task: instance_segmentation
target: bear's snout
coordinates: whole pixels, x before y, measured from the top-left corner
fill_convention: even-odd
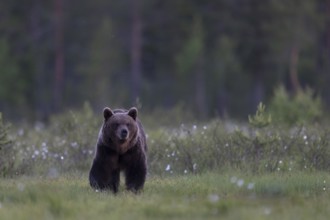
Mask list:
[[[124,129],[121,130],[120,135],[120,139],[123,140],[127,139],[128,137],[128,130],[124,128]]]

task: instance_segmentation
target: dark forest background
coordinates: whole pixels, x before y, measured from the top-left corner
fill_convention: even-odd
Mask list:
[[[128,108],[134,104],[148,112],[159,109],[188,108],[201,119],[217,116],[241,117],[254,111],[260,101],[267,103],[271,98],[276,87],[283,85],[292,95],[308,87],[321,96],[326,107],[330,105],[330,0],[197,0],[134,0],[109,1],[63,0],[0,0],[0,112],[14,120],[45,120],[52,114],[71,108],[80,108],[86,101],[99,111],[105,106]]]

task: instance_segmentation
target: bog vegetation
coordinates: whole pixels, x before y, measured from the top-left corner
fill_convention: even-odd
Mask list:
[[[254,173],[275,172],[290,172],[310,170],[330,171],[330,140],[329,127],[326,122],[326,116],[323,112],[320,99],[315,97],[311,90],[301,91],[294,97],[289,96],[282,86],[276,90],[274,97],[268,107],[260,102],[255,115],[248,115],[248,122],[235,122],[228,120],[215,119],[208,122],[197,122],[183,109],[166,112],[159,111],[148,116],[141,111],[141,118],[146,128],[149,147],[149,175],[175,175],[196,174],[212,170],[224,170],[229,169],[248,170]],[[37,122],[33,125],[11,125],[4,122],[0,117],[0,170],[1,176],[10,177],[24,175],[38,175],[55,176],[63,173],[75,171],[85,172],[89,169],[94,152],[94,148],[99,128],[102,122],[102,115],[93,112],[87,102],[82,108],[58,115],[54,115],[47,124]]]

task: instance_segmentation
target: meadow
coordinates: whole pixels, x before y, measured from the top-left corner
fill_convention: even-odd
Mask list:
[[[146,183],[144,191],[137,195],[121,189],[117,196],[107,192],[100,192],[92,190],[88,185],[86,175],[75,174],[60,176],[56,178],[26,177],[2,180],[0,184],[0,219],[7,219],[204,219],[320,219],[328,219],[330,214],[329,191],[330,174],[326,173],[304,173],[300,172],[290,173],[279,173],[267,175],[253,175],[241,172],[229,172],[225,173],[213,172],[208,172],[200,175],[195,175],[164,177],[149,177]]]
[[[149,148],[148,155],[148,177],[143,191],[137,195],[125,190],[122,181],[120,191],[116,196],[109,192],[95,191],[89,187],[87,176],[94,153],[94,147],[99,127],[102,122],[101,114],[95,114],[87,103],[82,109],[71,111],[51,117],[48,123],[22,124],[8,124],[0,118],[0,219],[160,219],[323,219],[328,219],[330,215],[330,159],[330,140],[328,120],[290,124],[276,122],[261,104],[255,114],[248,117],[248,122],[238,122],[231,120],[215,119],[208,121],[196,121],[187,114],[175,112],[158,112],[153,115],[140,115],[146,129]],[[160,114],[164,117],[154,120]]]

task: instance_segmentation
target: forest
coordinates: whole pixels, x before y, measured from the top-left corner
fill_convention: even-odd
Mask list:
[[[320,97],[325,107],[330,106],[330,93],[328,85],[330,81],[330,0],[287,1],[283,0],[224,0],[186,1],[182,0],[170,1],[151,0],[95,1],[31,0],[21,1],[0,1],[0,110],[6,118],[13,120],[48,120],[52,114],[75,108],[81,108],[86,101],[99,113],[104,106],[123,107],[128,108],[134,105],[146,112],[179,108],[187,109],[200,120],[217,116],[239,118],[254,113],[259,102],[270,103],[277,87],[283,87],[291,97],[307,89],[312,91],[312,95]]]

